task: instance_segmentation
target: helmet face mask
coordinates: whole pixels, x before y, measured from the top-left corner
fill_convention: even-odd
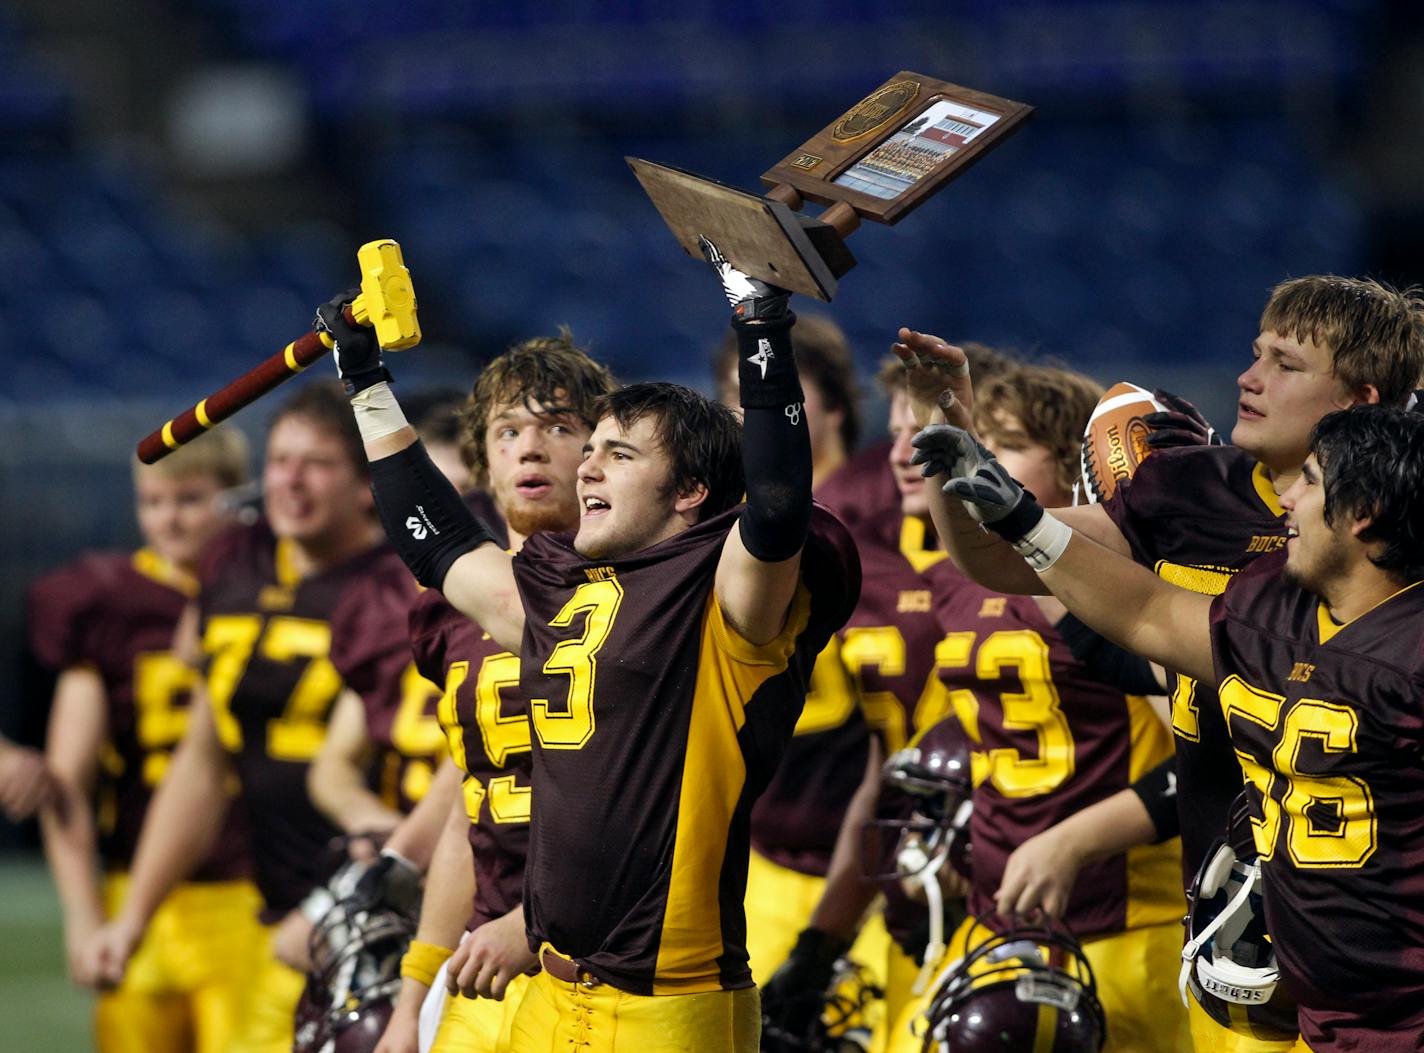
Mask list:
[[[798,1034],[764,1020],[760,1049],[769,1053],[861,1053],[869,1048],[870,1038],[867,1011],[874,1002],[884,998],[884,990],[875,984],[868,971],[853,959],[844,956],[836,961],[832,978],[826,990],[817,994],[821,1001],[820,1011],[805,1032]]]
[[[1027,925],[1011,921],[998,932],[977,920],[968,935],[969,953],[943,971],[923,1025],[924,1049],[933,1053],[1039,1053],[1098,1053],[1106,1039],[1106,1020],[1097,996],[1092,969],[1072,934],[1058,924]],[[1052,1035],[1051,1045],[1042,1046],[1043,1036]]]
[[[349,901],[337,901],[314,927],[310,943],[311,967],[295,1018],[294,1053],[372,1053],[388,1022],[401,985],[400,962],[414,929],[408,917],[389,909],[358,909]]]
[[[1222,839],[1206,857],[1193,883],[1189,898],[1188,930],[1179,985],[1184,1003],[1190,996],[1221,1026],[1271,1040],[1289,1040],[1297,1035],[1296,1004],[1279,982],[1276,957],[1263,921],[1260,863],[1249,843],[1234,839],[1236,846]]]
[[[969,741],[957,719],[953,717],[940,721],[917,738],[913,744],[889,756],[881,771],[881,807],[893,810],[895,817],[878,817],[868,823],[862,832],[862,873],[868,878],[885,881],[916,877],[944,860],[964,877],[969,876],[969,823],[972,816],[972,789]]]

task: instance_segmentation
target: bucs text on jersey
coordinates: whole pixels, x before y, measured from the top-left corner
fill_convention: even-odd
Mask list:
[[[1248,783],[1254,841],[1263,865],[1266,919],[1283,977],[1298,1001],[1301,1034],[1312,1050],[1416,1051],[1424,1031],[1424,767],[1424,583],[1416,583],[1343,626],[1334,623],[1318,597],[1283,579],[1285,553],[1268,556],[1234,579],[1212,608],[1212,640],[1222,713]]]
[[[1206,595],[1220,594],[1234,573],[1285,544],[1285,528],[1282,511],[1264,467],[1234,446],[1207,446],[1160,450],[1142,462],[1133,478],[1123,481],[1104,507],[1128,542],[1134,559],[1171,583]],[[1206,852],[1226,828],[1231,807],[1242,781],[1212,686],[1173,674],[1170,679],[1172,725],[1177,755],[1178,800],[1184,881],[1191,882]]]
[[[534,535],[515,558],[515,572],[526,614],[522,680],[533,724],[535,807],[525,885],[525,908],[533,941],[546,942],[607,983],[638,995],[749,988],[743,912],[751,805],[770,779],[798,719],[814,658],[853,608],[860,586],[859,565],[850,536],[833,516],[817,506],[801,561],[801,582],[781,636],[764,646],[750,645],[725,623],[712,588],[726,533],[737,525],[738,507],[643,551],[609,561],[588,561],[573,551],[571,536]]]

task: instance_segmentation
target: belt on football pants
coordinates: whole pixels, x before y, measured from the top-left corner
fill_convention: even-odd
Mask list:
[[[588,989],[601,985],[602,981],[569,959],[559,954],[549,947],[545,947],[541,952],[541,961],[544,971],[555,979],[565,983],[582,985]]]

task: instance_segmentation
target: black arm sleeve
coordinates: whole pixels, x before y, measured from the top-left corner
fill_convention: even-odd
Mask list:
[[[1055,625],[1074,655],[1098,679],[1127,693],[1139,695],[1162,694],[1165,689],[1158,680],[1149,661],[1105,639],[1069,612]]]
[[[809,435],[803,404],[804,400],[789,335],[795,319],[790,313],[782,319],[735,324],[739,346],[739,375],[741,402],[744,410],[743,455],[747,504],[739,524],[743,544],[752,555],[763,562],[779,562],[793,557],[805,544],[810,520],[812,463]]]
[[[1178,808],[1176,769],[1176,756],[1173,754],[1133,783],[1131,788],[1140,798],[1150,817],[1155,829],[1154,845],[1179,835],[1180,830],[1180,818]]]
[[[418,440],[404,450],[371,463],[371,482],[376,508],[388,538],[419,583],[429,588],[439,588],[455,559],[487,542],[496,543],[492,534],[471,512],[455,489],[432,462],[422,442]]]

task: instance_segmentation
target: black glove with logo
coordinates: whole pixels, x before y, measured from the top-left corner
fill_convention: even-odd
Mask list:
[[[1153,392],[1153,397],[1159,402],[1168,407],[1168,411],[1144,415],[1142,420],[1152,430],[1146,439],[1147,445],[1155,449],[1183,446],[1210,445],[1223,445],[1222,438],[1196,407],[1190,401],[1159,389]]]
[[[316,332],[327,334],[334,341],[333,352],[339,377],[344,383],[348,396],[353,396],[362,390],[382,381],[389,382],[393,379],[383,364],[380,347],[373,328],[365,326],[354,326],[346,320],[344,310],[360,293],[360,288],[352,288],[338,295],[317,309],[313,327]]]

